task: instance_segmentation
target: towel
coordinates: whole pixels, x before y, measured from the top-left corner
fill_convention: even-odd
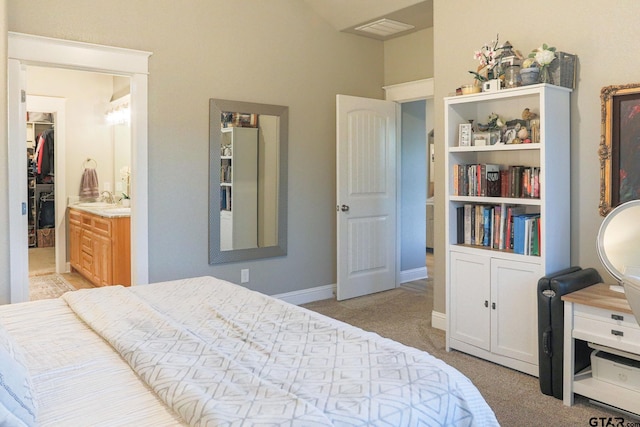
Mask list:
[[[81,199],[95,199],[99,197],[98,179],[96,170],[92,168],[85,168],[82,176],[79,195]]]

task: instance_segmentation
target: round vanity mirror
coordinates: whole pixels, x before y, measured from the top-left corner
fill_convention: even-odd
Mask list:
[[[618,206],[609,213],[601,225],[597,239],[597,249],[599,257],[607,270],[618,282],[622,282],[624,275],[640,276],[640,200],[633,200]]]

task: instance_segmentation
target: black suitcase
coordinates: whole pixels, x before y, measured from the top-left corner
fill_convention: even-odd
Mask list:
[[[538,310],[539,380],[542,393],[562,400],[563,394],[563,356],[564,304],[560,297],[564,295],[601,282],[601,276],[594,268],[581,269],[578,265],[540,278],[538,284]],[[590,364],[590,356],[591,350],[585,341],[575,340],[575,361],[576,373]]]

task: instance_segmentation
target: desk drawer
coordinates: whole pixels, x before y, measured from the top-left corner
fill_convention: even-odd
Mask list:
[[[592,342],[619,349],[633,353],[640,354],[640,329],[637,324],[632,327],[622,324],[615,324],[615,322],[601,321],[586,317],[578,316],[577,312],[574,321],[573,337]]]
[[[575,307],[575,316],[593,319],[614,325],[640,329],[633,314],[621,312],[577,304]]]

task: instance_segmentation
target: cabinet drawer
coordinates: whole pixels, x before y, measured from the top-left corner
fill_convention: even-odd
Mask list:
[[[607,346],[616,348],[633,353],[640,354],[640,329],[637,324],[633,327],[620,324],[615,324],[615,322],[603,321],[588,317],[583,317],[576,315],[574,318],[574,323],[573,336],[580,339],[601,344]]]
[[[93,252],[93,248],[92,239],[91,233],[89,233],[85,231],[81,236],[80,241],[81,251],[91,256]]]
[[[74,224],[81,225],[82,221],[81,222],[82,217],[82,214],[74,210],[70,210],[69,213],[69,222]]]
[[[93,217],[93,224],[92,233],[100,235],[107,237],[111,237],[111,219],[106,219],[99,217]]]
[[[614,311],[580,304],[575,304],[575,316],[591,319],[611,324],[611,325],[624,326],[632,328],[640,329],[633,314]]]
[[[86,273],[91,273],[93,270],[93,258],[91,254],[88,254],[83,252],[81,255],[81,260],[80,258],[81,266],[81,270]]]
[[[81,224],[84,229],[91,230],[92,226],[92,220],[91,216],[87,215],[82,215],[80,216]]]

